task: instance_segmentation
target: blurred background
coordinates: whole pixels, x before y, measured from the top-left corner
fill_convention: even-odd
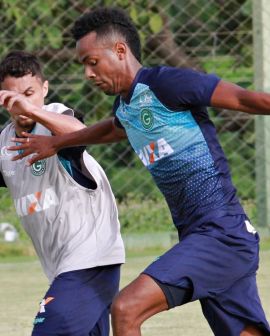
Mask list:
[[[83,68],[76,60],[75,45],[70,33],[70,29],[76,18],[89,8],[101,5],[118,5],[129,13],[139,29],[143,47],[143,62],[146,67],[159,64],[189,67],[210,73],[215,73],[224,79],[250,89],[266,90],[270,88],[268,67],[270,44],[269,22],[270,18],[270,5],[268,0],[176,0],[155,1],[137,0],[131,2],[127,0],[88,1],[83,0],[0,0],[0,20],[1,32],[0,57],[14,49],[21,49],[33,52],[39,57],[44,67],[45,74],[50,83],[50,91],[46,103],[61,102],[75,109],[83,114],[87,125],[111,115],[111,108],[114,98],[105,96],[84,79]],[[128,245],[163,244],[168,245],[174,237],[174,230],[167,206],[148,173],[132,150],[127,141],[120,144],[88,147],[89,152],[100,162],[108,175],[118,202],[123,234]],[[270,174],[268,154],[269,122],[266,117],[254,117],[244,113],[225,110],[208,109],[218,131],[219,137],[229,161],[233,180],[238,190],[238,194],[253,223],[263,236],[268,236],[270,225],[269,214],[270,207],[269,194]],[[0,189],[0,223],[15,225],[17,241],[23,244],[5,246],[1,244],[0,255],[11,249],[15,253],[29,254],[31,249],[26,243],[27,239],[14,212],[12,203],[6,190]],[[8,114],[2,109],[0,113],[0,128],[8,122]]]

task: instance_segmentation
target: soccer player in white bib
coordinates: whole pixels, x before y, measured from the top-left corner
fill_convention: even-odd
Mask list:
[[[85,151],[85,147],[69,148],[48,159],[40,160],[28,168],[25,160],[12,161],[12,152],[6,148],[12,144],[11,138],[20,137],[23,130],[33,134],[50,135],[59,135],[84,128],[83,123],[74,117],[74,111],[60,103],[43,104],[48,91],[48,81],[44,78],[40,64],[34,55],[19,50],[10,53],[0,62],[1,104],[10,111],[12,121],[2,131],[0,135],[0,187],[7,187],[14,201],[15,207],[22,224],[32,241],[45,273],[50,281],[49,289],[42,300],[34,324],[32,336],[50,336],[63,335],[68,336],[109,335],[109,311],[112,300],[119,290],[120,265],[125,261],[123,243],[120,233],[120,227],[115,199],[105,173],[99,164]],[[24,116],[19,112],[24,111]]]

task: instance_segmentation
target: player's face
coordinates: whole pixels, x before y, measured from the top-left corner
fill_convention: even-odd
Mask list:
[[[28,74],[18,78],[10,76],[7,76],[4,80],[1,85],[1,89],[10,91],[14,91],[24,95],[27,100],[34,105],[41,108],[44,104],[44,99],[47,94],[48,90],[48,81],[43,82],[40,78],[36,76],[32,76],[32,74]],[[23,116],[19,116],[16,120],[17,125],[23,128],[27,128],[31,127],[35,122],[31,119]]]
[[[78,41],[76,47],[77,52],[80,62],[84,65],[86,78],[90,80],[101,90],[108,95],[112,95],[121,94],[123,90],[124,66],[124,58],[123,49],[121,49],[121,43],[107,43],[97,40],[95,32],[91,32]]]

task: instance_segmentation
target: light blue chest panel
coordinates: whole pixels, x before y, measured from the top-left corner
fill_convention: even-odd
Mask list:
[[[224,194],[219,174],[215,168],[214,162],[204,137],[199,126],[193,117],[190,111],[175,112],[168,109],[161,103],[147,85],[141,83],[136,85],[131,101],[128,105],[121,99],[116,115],[125,129],[131,145],[143,163],[151,173],[157,185],[165,197],[171,211],[174,222],[176,226],[187,224],[194,217],[201,216],[208,209],[212,210],[222,208]]]

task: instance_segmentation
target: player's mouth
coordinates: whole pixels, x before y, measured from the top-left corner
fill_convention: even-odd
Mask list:
[[[95,85],[97,88],[103,91],[105,90],[107,85],[105,84],[107,83],[101,82],[96,82]]]

